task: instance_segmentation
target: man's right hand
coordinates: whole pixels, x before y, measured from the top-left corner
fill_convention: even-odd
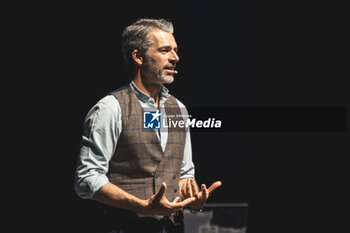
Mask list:
[[[195,201],[197,199],[194,197],[188,198],[182,202],[178,202],[179,198],[180,197],[176,197],[171,203],[165,196],[165,193],[167,188],[166,184],[163,182],[161,186],[159,191],[155,194],[151,196],[148,200],[145,200],[145,207],[143,212],[142,210],[142,214],[159,215],[166,216],[170,216],[171,214],[179,211],[186,206],[191,203]]]

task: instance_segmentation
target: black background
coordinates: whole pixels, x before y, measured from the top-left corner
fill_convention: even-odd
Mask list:
[[[11,78],[16,82],[17,88],[14,92],[22,98],[15,104],[21,109],[17,123],[22,127],[29,126],[25,134],[28,144],[22,143],[17,144],[18,149],[24,149],[22,164],[36,178],[28,180],[21,174],[19,199],[30,204],[28,208],[16,207],[15,217],[26,218],[35,212],[40,213],[24,227],[33,226],[39,231],[48,229],[69,232],[88,232],[95,216],[90,213],[91,203],[78,198],[73,191],[73,177],[85,115],[94,104],[107,93],[129,82],[120,51],[120,36],[123,29],[141,17],[167,18],[173,22],[175,29],[174,35],[178,43],[180,60],[177,67],[179,72],[173,84],[167,86],[172,94],[189,107],[349,107],[349,91],[345,81],[348,77],[345,41],[345,14],[341,5],[306,1],[281,4],[263,1],[195,1],[123,2],[113,5],[106,5],[102,3],[20,5],[14,8],[15,16],[9,16],[7,20],[16,24],[11,30],[19,34],[11,37],[16,46],[11,56],[23,64],[13,70]],[[248,230],[250,232],[315,232],[322,229],[333,232],[345,223],[345,215],[340,212],[345,206],[348,169],[345,160],[349,153],[349,132],[242,132],[208,133],[198,132],[192,134],[193,160],[196,166],[196,180],[208,185],[219,179],[224,185],[212,195],[210,202],[249,202]],[[13,136],[21,135],[21,127]]]

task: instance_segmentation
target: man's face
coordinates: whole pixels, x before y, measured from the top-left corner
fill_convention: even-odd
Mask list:
[[[142,70],[147,77],[148,81],[158,84],[168,83],[172,83],[174,80],[173,74],[177,73],[174,69],[176,64],[179,60],[177,53],[177,45],[175,39],[172,34],[161,30],[155,30],[149,33],[150,39],[154,42],[148,49],[144,58],[144,62],[142,68]]]

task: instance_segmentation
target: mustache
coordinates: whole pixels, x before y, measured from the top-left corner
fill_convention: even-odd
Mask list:
[[[169,63],[167,64],[162,68],[165,69],[174,69],[176,66],[176,64],[173,64]]]
[[[173,71],[175,73],[173,74],[177,74],[179,72],[176,70],[175,69],[176,64],[173,65],[169,64],[170,65],[166,65],[162,68],[165,69],[169,69]]]
[[[163,69],[174,69],[176,67],[173,65],[166,65],[168,66],[164,66]]]

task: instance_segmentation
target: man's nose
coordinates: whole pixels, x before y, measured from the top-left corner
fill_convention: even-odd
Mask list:
[[[178,55],[176,51],[174,50],[173,49],[169,58],[169,60],[177,63],[178,61],[179,63],[179,59],[180,60]]]

